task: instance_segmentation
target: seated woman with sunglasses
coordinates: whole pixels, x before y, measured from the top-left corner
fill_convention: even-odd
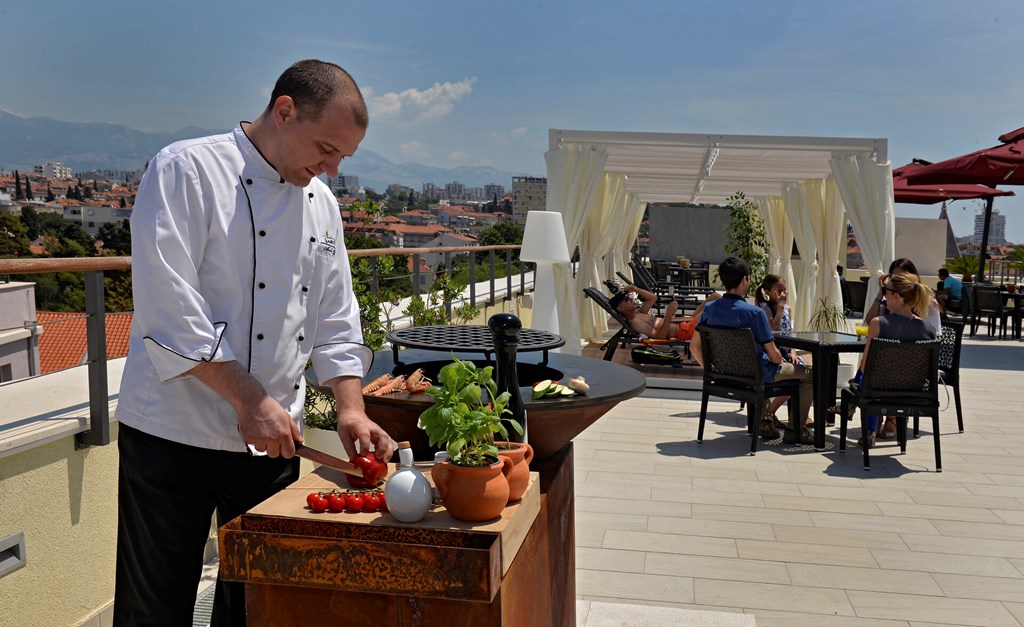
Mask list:
[[[937,336],[936,328],[915,312],[929,311],[933,298],[933,291],[920,282],[919,275],[904,273],[890,275],[883,286],[885,296],[886,312],[870,320],[864,352],[856,379],[859,381],[865,367],[872,340],[876,337],[904,341],[935,340]],[[878,422],[878,416],[869,416],[867,422],[869,448],[874,446]]]

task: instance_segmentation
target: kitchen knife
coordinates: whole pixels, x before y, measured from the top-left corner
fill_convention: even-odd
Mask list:
[[[352,463],[329,454],[309,447],[299,442],[295,442],[296,454],[312,462],[333,468],[354,476],[363,477],[363,471]]]

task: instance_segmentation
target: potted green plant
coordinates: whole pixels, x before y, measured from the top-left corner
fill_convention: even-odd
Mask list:
[[[508,437],[506,423],[522,434],[522,426],[516,421],[505,416],[510,395],[508,391],[498,394],[492,367],[478,368],[473,362],[461,360],[453,356],[453,361],[442,368],[438,375],[438,384],[425,392],[434,397],[434,404],[420,415],[417,425],[426,432],[430,445],[445,447],[449,460],[435,466],[432,475],[448,511],[455,518],[471,521],[489,520],[499,515],[509,500],[508,476],[514,462],[508,457],[500,455],[495,441],[498,434],[502,441]]]
[[[978,270],[978,256],[971,256],[957,255],[959,256],[947,258],[943,268],[947,270],[951,273],[956,273],[961,274],[963,278],[963,282],[972,282],[974,276]]]
[[[756,203],[746,198],[744,192],[738,191],[727,199],[730,216],[730,222],[726,235],[725,252],[745,260],[750,265],[750,285],[755,286],[759,285],[768,268],[770,245],[764,223],[759,214]],[[717,268],[712,275],[713,280],[720,283]]]
[[[808,327],[812,330],[822,332],[840,332],[846,329],[846,318],[841,305],[837,305],[830,302],[824,298],[820,298],[815,311],[812,315],[808,323]]]

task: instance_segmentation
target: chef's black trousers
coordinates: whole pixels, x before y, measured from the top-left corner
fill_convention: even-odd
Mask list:
[[[218,526],[228,522],[296,480],[298,476],[298,458],[284,459],[207,449],[172,442],[122,424],[119,428],[118,449],[120,458],[118,496],[119,507],[114,612],[114,625],[118,627],[173,626],[191,627],[212,514],[216,512]],[[218,575],[212,627],[245,626],[244,583],[221,582]]]

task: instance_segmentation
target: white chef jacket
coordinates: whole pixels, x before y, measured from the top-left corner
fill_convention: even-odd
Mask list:
[[[135,312],[116,414],[118,421],[165,439],[199,447],[232,451],[246,451],[232,404],[187,371],[202,361],[239,361],[301,425],[305,385],[303,372],[310,357],[321,382],[339,376],[364,376],[372,361],[372,352],[363,342],[337,201],[326,185],[316,177],[304,189],[283,181],[239,127],[231,133],[175,143],[160,151],[150,163],[139,187],[131,218],[134,302]]]

